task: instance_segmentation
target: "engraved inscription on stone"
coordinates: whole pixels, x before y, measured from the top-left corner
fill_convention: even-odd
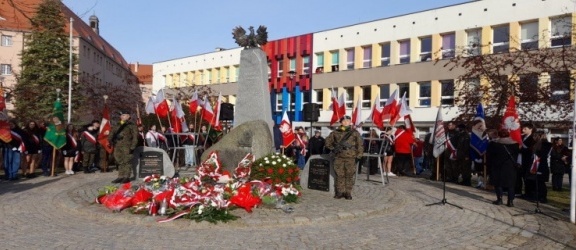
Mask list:
[[[311,159],[309,165],[308,184],[308,188],[311,189],[325,191],[329,191],[330,175],[330,163],[328,160],[320,159]]]
[[[140,166],[138,176],[139,178],[143,178],[150,175],[155,174],[163,175],[163,156],[161,152],[142,152],[140,155]]]

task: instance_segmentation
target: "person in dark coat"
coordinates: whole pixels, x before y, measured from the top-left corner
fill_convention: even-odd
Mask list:
[[[533,155],[531,168],[529,170],[526,174],[525,179],[533,182],[531,183],[535,183],[533,195],[526,198],[532,199],[536,199],[542,203],[547,203],[547,188],[545,182],[548,182],[550,175],[550,171],[548,161],[548,157],[551,153],[552,145],[547,139],[545,132],[541,131],[537,131],[534,135],[535,142],[533,149]],[[536,165],[534,157],[538,157],[536,159]]]
[[[279,128],[279,124],[274,124],[273,129],[273,136],[275,148],[277,152],[280,151],[281,148],[283,144],[283,138],[282,133]]]
[[[533,156],[533,147],[536,142],[533,136],[534,125],[530,123],[526,123],[522,125],[522,143],[520,151],[521,157],[520,156],[521,162],[522,170],[518,172],[517,180],[515,189],[516,193],[521,194],[524,185],[524,193],[523,197],[528,198],[533,197],[536,183],[532,180],[526,179],[526,175],[530,168],[532,164]]]
[[[570,157],[569,150],[563,143],[562,138],[557,137],[553,139],[553,148],[550,153],[550,171],[552,175],[552,189],[555,191],[562,191],[562,185],[563,177],[565,172],[568,167],[568,160]]]
[[[82,154],[82,161],[83,169],[84,173],[94,173],[95,169],[94,168],[95,159],[99,149],[98,140],[98,134],[100,126],[100,121],[94,119],[91,124],[80,134],[80,143]]]
[[[24,130],[23,139],[25,146],[25,151],[24,153],[25,157],[25,161],[27,165],[28,169],[23,175],[28,178],[32,178],[36,177],[35,170],[38,164],[39,153],[41,152],[41,145],[43,138],[40,130],[37,125],[35,121],[30,121],[28,125]]]
[[[321,132],[317,130],[316,129],[314,136],[310,139],[308,144],[309,148],[309,151],[310,155],[320,155],[324,153],[325,139],[321,136]]]
[[[503,189],[508,189],[508,197],[507,206],[512,207],[514,206],[513,202],[515,195],[515,189],[517,170],[517,162],[516,162],[519,152],[519,144],[510,138],[510,133],[506,130],[500,130],[498,133],[499,138],[489,143],[486,151],[487,165],[490,170],[490,182],[494,186],[497,199],[493,204],[498,205],[503,204],[502,199]]]

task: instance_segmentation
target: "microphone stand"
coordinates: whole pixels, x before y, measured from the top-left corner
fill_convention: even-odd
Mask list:
[[[446,169],[447,168],[443,167],[443,172],[442,176],[443,182],[443,197],[441,201],[435,203],[427,204],[426,206],[441,205],[445,205],[447,204],[456,207],[460,209],[463,209],[463,207],[457,205],[452,203],[448,202],[446,198]],[[436,159],[436,164],[440,165],[439,164],[439,158]],[[446,141],[448,141],[448,137],[442,145],[445,144]],[[438,156],[441,157],[441,155]]]
[[[534,210],[535,211],[528,211],[524,213],[516,214],[512,215],[515,216],[517,216],[529,214],[540,214],[551,218],[555,220],[557,220],[559,219],[543,212],[542,211],[539,206],[540,202],[539,192],[538,175],[542,175],[540,174],[542,173],[538,172],[536,174],[536,190],[535,188],[536,194],[536,206]]]

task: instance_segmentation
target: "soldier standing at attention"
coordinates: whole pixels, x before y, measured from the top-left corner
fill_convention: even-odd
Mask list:
[[[337,199],[344,198],[348,200],[352,199],[351,193],[355,181],[354,176],[356,172],[356,162],[361,159],[363,152],[363,143],[362,138],[358,131],[351,128],[351,120],[350,116],[345,116],[340,119],[341,126],[332,132],[330,134],[326,139],[326,148],[330,149],[335,157],[334,162],[336,189],[334,198]]]
[[[108,136],[109,141],[111,142],[114,148],[113,154],[118,168],[118,178],[112,181],[112,183],[126,183],[130,182],[130,177],[132,169],[131,163],[133,150],[137,147],[138,139],[138,131],[136,125],[130,121],[130,114],[126,112],[120,112],[120,121],[118,126],[114,127],[112,131]]]

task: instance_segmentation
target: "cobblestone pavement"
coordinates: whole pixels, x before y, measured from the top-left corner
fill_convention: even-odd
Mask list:
[[[157,217],[134,215],[125,212],[113,213],[102,206],[93,203],[98,188],[108,184],[117,174],[113,173],[79,174],[72,176],[42,177],[14,182],[0,181],[0,229],[1,249],[243,249],[484,249],[518,248],[523,249],[566,249],[576,248],[576,226],[568,222],[567,214],[546,205],[541,206],[543,211],[561,219],[556,221],[546,216],[531,213],[535,204],[516,199],[516,208],[492,205],[493,194],[472,188],[448,184],[446,196],[448,202],[464,207],[460,209],[450,205],[439,205],[425,206],[442,200],[442,184],[423,179],[392,177],[388,186],[362,180],[358,181],[351,201],[333,199],[330,193],[318,191],[310,191],[304,194],[299,204],[294,205],[295,212],[287,214],[280,210],[256,209],[251,215],[239,209],[234,212],[243,218],[226,224],[198,223],[183,219],[165,223],[156,223]]]

